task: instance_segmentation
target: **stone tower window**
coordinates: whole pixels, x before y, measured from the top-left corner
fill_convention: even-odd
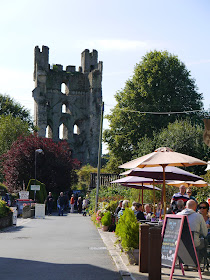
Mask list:
[[[61,85],[61,93],[66,94],[66,85],[67,84],[63,83]]]
[[[59,127],[59,139],[64,140],[64,139],[67,140],[68,138],[68,129],[65,125],[65,124],[62,123]]]
[[[80,134],[80,130],[78,126],[75,124],[73,128],[73,134],[78,135]]]
[[[62,104],[62,113],[67,113],[67,108],[66,104]]]
[[[46,133],[45,137],[48,138],[53,138],[52,128],[48,125],[46,129]]]

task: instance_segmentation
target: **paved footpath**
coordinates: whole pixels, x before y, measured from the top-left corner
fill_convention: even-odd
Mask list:
[[[80,279],[84,280],[99,279],[120,280],[121,277],[109,253],[98,232],[89,217],[85,217],[76,213],[63,216],[48,216],[44,219],[18,219],[17,227],[11,227],[5,230],[0,231],[0,280],[61,280]]]
[[[109,280],[148,280],[148,274],[144,273],[139,273],[137,265],[129,265],[128,258],[115,243],[116,239],[115,234],[111,232],[104,232],[100,229],[96,229],[89,217],[85,217],[76,213],[63,216],[48,216],[44,219],[18,219],[17,227],[11,227],[4,230],[0,231],[0,280],[69,280],[73,279],[90,280],[94,279]],[[172,278],[181,280],[186,279],[198,279],[198,273],[194,271],[186,271],[186,277],[182,275],[180,269],[176,269]],[[170,269],[162,269],[162,280],[168,280],[170,275]],[[210,272],[205,271],[202,275],[204,280],[210,279]]]

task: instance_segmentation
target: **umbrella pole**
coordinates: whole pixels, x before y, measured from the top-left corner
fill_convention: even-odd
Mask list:
[[[155,208],[155,181],[153,178],[153,213],[155,214],[156,213]]]
[[[165,169],[166,165],[162,165],[163,169],[163,202],[164,206],[163,204],[164,208],[164,217],[166,213],[166,197],[165,182]]]
[[[142,184],[142,207],[143,205],[143,182]]]
[[[139,199],[138,200],[140,204],[140,196],[141,190],[139,188]]]

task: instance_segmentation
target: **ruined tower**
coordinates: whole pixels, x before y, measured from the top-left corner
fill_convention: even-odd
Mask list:
[[[74,66],[68,66],[63,71],[63,66],[59,64],[54,65],[50,68],[49,61],[49,48],[46,46],[42,46],[42,51],[36,45],[34,57],[34,74],[35,88],[33,91],[34,104],[35,106],[34,111],[35,125],[39,127],[38,136],[51,138],[55,141],[62,139],[67,140],[73,151],[73,157],[81,161],[82,165],[89,164],[93,166],[97,165],[98,150],[100,126],[100,112],[102,100],[102,62],[98,62],[98,52],[94,49],[91,53],[86,48],[81,55],[81,65],[77,72]]]

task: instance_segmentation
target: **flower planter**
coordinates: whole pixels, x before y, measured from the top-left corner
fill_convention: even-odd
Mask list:
[[[13,222],[12,221],[12,215],[14,214],[10,213],[8,216],[0,218],[0,229],[6,228],[7,227],[12,226]]]
[[[104,231],[108,231],[109,227],[109,226],[102,225],[102,230]]]
[[[139,263],[139,249],[133,249],[126,252],[127,256],[128,254],[129,263],[132,265],[136,264],[137,266]]]
[[[22,218],[26,219],[24,218],[30,218],[31,216],[31,207],[29,206],[25,206],[23,209],[22,214]]]

